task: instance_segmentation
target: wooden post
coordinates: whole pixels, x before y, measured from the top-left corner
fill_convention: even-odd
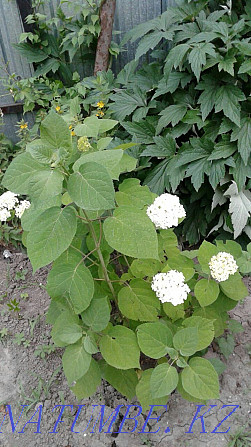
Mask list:
[[[116,4],[116,0],[103,0],[100,9],[100,15],[101,31],[98,40],[96,54],[95,64],[94,71],[94,76],[100,71],[107,71],[109,64],[109,50],[111,42],[112,36],[112,32],[114,19]]]

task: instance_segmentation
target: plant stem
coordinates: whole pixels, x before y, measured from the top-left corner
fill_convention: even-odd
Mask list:
[[[106,281],[111,291],[113,297],[116,302],[117,300],[117,298],[111,281],[109,277],[108,273],[103,256],[99,246],[100,244],[98,240],[97,239],[95,231],[92,223],[89,219],[88,216],[84,210],[83,211],[89,226],[90,230],[92,236],[96,246],[96,250],[100,260],[104,275]]]

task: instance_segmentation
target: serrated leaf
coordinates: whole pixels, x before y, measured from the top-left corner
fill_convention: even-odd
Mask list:
[[[164,405],[167,403],[168,397],[169,396],[165,396],[161,398],[153,398],[150,389],[150,382],[151,376],[153,369],[148,369],[144,371],[143,370],[141,378],[139,382],[136,387],[136,392],[137,398],[139,401],[142,407],[143,411],[145,411],[149,409],[149,405]]]
[[[39,268],[44,266],[55,260],[57,258],[69,247],[75,235],[77,227],[77,221],[75,209],[71,207],[61,208],[57,207],[53,207],[46,210],[33,221],[27,239],[27,247],[28,255],[35,272]]]
[[[208,360],[212,365],[216,371],[218,375],[221,375],[225,370],[227,366],[218,358],[216,357],[212,357],[214,358],[208,358]]]
[[[247,223],[251,213],[251,195],[250,191],[246,190],[238,192],[237,184],[234,181],[224,194],[224,196],[230,196],[229,212],[231,215],[231,220],[233,225],[234,231],[234,238],[236,238],[240,235],[244,228]]]
[[[178,382],[178,373],[175,367],[171,366],[167,363],[164,363],[154,368],[151,375],[150,382],[150,391],[153,398],[161,398],[171,394],[177,386]]]
[[[214,336],[214,328],[213,321],[208,319],[197,316],[193,316],[188,318],[183,321],[183,326],[187,327],[188,328],[197,328],[198,332],[198,338],[197,351],[202,350],[209,346],[213,340]]]
[[[105,380],[109,383],[118,391],[125,396],[130,400],[134,398],[136,394],[136,387],[138,383],[138,379],[135,370],[131,369],[127,370],[122,370],[116,369],[107,364],[105,364],[102,369],[102,374]]]
[[[135,59],[139,59],[142,55],[146,54],[149,50],[155,48],[159,43],[163,37],[163,33],[159,31],[153,31],[145,36],[141,39],[139,44],[135,55]]]
[[[51,269],[48,277],[47,290],[51,297],[63,296],[66,292],[69,297],[71,303],[72,303],[75,313],[78,314],[85,310],[89,305],[93,296],[94,290],[94,282],[91,274],[87,267],[81,261],[58,264]]]
[[[90,367],[89,368],[85,375],[82,376],[77,382],[75,386],[71,388],[71,389],[76,396],[78,400],[79,400],[90,397],[91,396],[96,392],[97,388],[101,383],[101,374],[98,363],[95,360],[91,359]]]
[[[153,139],[155,135],[156,131],[154,126],[146,120],[137,123],[133,122],[132,123],[128,122],[125,122],[121,123],[122,125],[130,134],[135,136],[137,140],[135,140],[139,143],[149,144],[153,143]]]
[[[118,295],[118,302],[119,308],[122,314],[126,317],[133,320],[140,321],[156,321],[160,308],[160,302],[156,295],[152,290],[150,285],[144,281],[139,279],[135,279],[130,282],[129,286],[121,288]]]
[[[113,326],[108,332],[108,334],[102,337],[100,341],[100,350],[103,357],[108,364],[116,368],[125,370],[133,368],[140,368],[139,362],[140,352],[138,345],[137,340],[135,333],[131,330],[123,326]]]
[[[137,327],[137,336],[139,345],[142,352],[146,355],[152,358],[158,359],[166,355],[168,351],[168,348],[172,348],[173,345],[172,340],[172,335],[171,331],[168,327],[163,324],[157,322],[155,323],[144,323]]]
[[[246,117],[241,120],[241,126],[239,130],[239,128],[235,128],[232,133],[231,137],[231,141],[235,141],[238,140],[238,150],[241,155],[242,158],[245,165],[247,165],[251,152],[251,118],[247,117]]]
[[[237,86],[229,84],[225,84],[227,85],[222,86],[218,89],[216,93],[215,104],[215,112],[223,111],[224,114],[240,128],[240,112],[241,108],[239,102],[246,99],[244,94]]]
[[[194,290],[195,297],[196,297],[202,307],[208,306],[209,305],[213,303],[218,297],[220,291],[219,286],[214,280],[206,279],[200,279],[196,284]]]
[[[68,191],[73,201],[79,206],[87,210],[91,210],[112,209],[115,205],[114,201],[115,193],[112,180],[107,171],[102,165],[94,162],[87,162],[79,167],[79,171],[70,176],[68,182]]]
[[[215,49],[214,45],[211,43],[198,43],[191,51],[188,58],[189,62],[191,65],[192,70],[194,73],[197,79],[197,81],[199,81],[200,75],[202,68],[206,63],[206,55],[208,54],[214,57],[216,56]]]
[[[184,369],[181,373],[182,386],[184,387],[184,390],[193,396],[199,399],[219,399],[219,387],[218,376],[214,368],[208,360],[198,357],[194,357],[189,362],[189,366]]]
[[[181,355],[186,356],[190,356],[194,354],[197,350],[198,340],[198,332],[197,328],[193,327],[189,327],[191,328],[180,329],[182,330],[177,331],[173,338],[173,342],[174,348],[180,351]]]
[[[76,381],[86,374],[90,366],[91,360],[91,354],[87,353],[83,345],[82,339],[75,344],[68,346],[65,351],[63,355],[62,360],[64,372],[68,381],[69,385]]]
[[[110,311],[107,299],[107,297],[100,297],[94,295],[89,307],[85,311],[81,313],[82,320],[92,331],[97,332],[104,330],[107,326],[109,322],[110,318]]]
[[[129,256],[137,258],[150,259],[158,259],[158,244],[156,231],[152,223],[144,210],[140,210],[136,208],[128,206],[121,206],[115,209],[113,216],[105,220],[104,225],[104,231],[105,237],[109,245],[117,251]]]
[[[65,148],[68,152],[72,150],[72,138],[69,130],[68,125],[60,115],[52,111],[51,111],[47,117],[42,121],[40,128],[40,132],[41,138],[43,142],[48,144],[55,149]]]
[[[162,130],[163,128],[168,126],[171,123],[173,127],[180,122],[185,115],[187,111],[187,106],[183,104],[173,104],[175,105],[171,105],[166,108],[160,113],[161,117],[158,123],[156,131],[158,135]]]

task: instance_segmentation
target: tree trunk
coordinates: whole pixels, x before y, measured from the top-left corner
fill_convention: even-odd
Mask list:
[[[116,4],[116,0],[104,0],[101,6],[100,16],[101,30],[98,40],[96,54],[95,64],[94,71],[94,76],[100,71],[107,71],[109,64],[109,50],[111,42],[112,36],[112,32],[114,19]]]

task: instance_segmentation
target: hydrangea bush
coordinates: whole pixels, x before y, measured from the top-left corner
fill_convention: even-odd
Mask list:
[[[20,200],[16,194],[9,191],[7,191],[0,195],[0,244],[2,243],[5,245],[11,243],[16,247],[21,240],[21,236],[22,230],[20,226],[20,219],[23,215],[24,211],[30,207],[30,202],[27,200]]]
[[[197,251],[180,251],[173,229],[185,218],[185,211],[177,196],[165,194],[158,197],[136,179],[123,176],[124,180],[119,182],[120,175],[135,169],[137,161],[126,153],[127,145],[115,146],[114,141],[105,134],[116,126],[117,121],[91,116],[75,127],[73,136],[68,123],[58,114],[51,112],[42,123],[39,138],[28,144],[25,152],[15,158],[5,173],[3,185],[14,193],[28,195],[32,205],[22,214],[23,238],[34,271],[53,262],[48,278],[47,290],[52,299],[46,320],[52,325],[52,337],[55,344],[65,349],[62,359],[64,371],[70,387],[79,399],[91,396],[100,384],[102,377],[130,400],[136,395],[145,410],[149,404],[165,404],[175,388],[187,400],[201,402],[219,397],[219,384],[217,371],[211,362],[203,357],[215,336],[221,335],[227,326],[228,311],[248,294],[238,269],[238,261],[241,257],[241,248],[235,241],[213,245],[205,240]]]

